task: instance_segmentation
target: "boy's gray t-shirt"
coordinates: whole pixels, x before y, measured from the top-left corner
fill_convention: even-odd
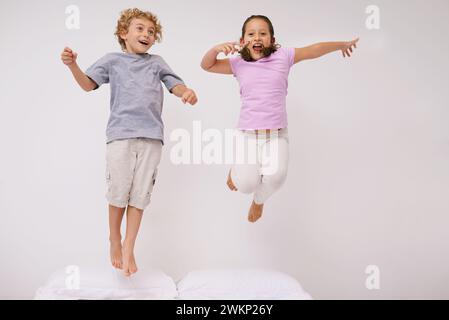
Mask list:
[[[170,92],[176,85],[184,84],[181,78],[175,74],[163,59],[159,55],[147,54],[109,53],[100,59],[87,69],[85,73],[90,78],[99,86],[110,82],[111,95],[110,104],[110,115],[106,132],[108,143],[114,140],[136,138],[150,138],[164,141],[164,125],[161,117],[162,113],[164,95],[161,81]]]

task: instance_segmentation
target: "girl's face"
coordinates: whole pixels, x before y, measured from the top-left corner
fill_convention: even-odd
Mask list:
[[[126,52],[139,54],[146,53],[151,47],[154,43],[156,39],[155,40],[156,31],[154,23],[146,19],[136,18],[131,21],[130,25],[126,34],[122,34],[121,37],[125,42],[126,46]]]
[[[269,30],[269,26],[267,22],[261,19],[256,18],[249,21],[246,26],[244,37],[240,41],[240,46],[248,46],[251,56],[254,60],[258,60],[264,57],[263,49],[270,47],[274,43],[274,39],[271,35]]]

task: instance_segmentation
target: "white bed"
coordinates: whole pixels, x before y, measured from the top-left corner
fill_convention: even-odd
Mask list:
[[[312,299],[296,279],[280,271],[255,269],[199,270],[189,272],[176,283],[172,278],[160,270],[140,269],[138,273],[128,278],[122,275],[121,271],[108,267],[99,268],[74,266],[70,266],[57,271],[51,275],[44,285],[37,289],[34,299],[39,300],[174,300],[308,300]]]

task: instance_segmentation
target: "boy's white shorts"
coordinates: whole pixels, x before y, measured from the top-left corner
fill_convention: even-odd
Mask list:
[[[162,150],[162,144],[160,140],[145,138],[135,138],[131,139],[117,140],[111,142],[106,145],[106,174],[107,190],[106,197],[110,205],[120,208],[126,208],[127,205],[143,210],[149,205],[157,174],[157,168],[160,162]]]

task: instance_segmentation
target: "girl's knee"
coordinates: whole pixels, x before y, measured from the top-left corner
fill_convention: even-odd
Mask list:
[[[264,183],[266,183],[272,186],[277,189],[278,188],[279,188],[285,183],[287,175],[287,171],[285,170],[278,170],[275,174],[269,175],[264,176]]]
[[[233,180],[235,187],[236,185],[237,190],[245,194],[249,194],[255,192],[260,183],[260,176],[255,177],[245,176],[247,177],[237,178]]]

